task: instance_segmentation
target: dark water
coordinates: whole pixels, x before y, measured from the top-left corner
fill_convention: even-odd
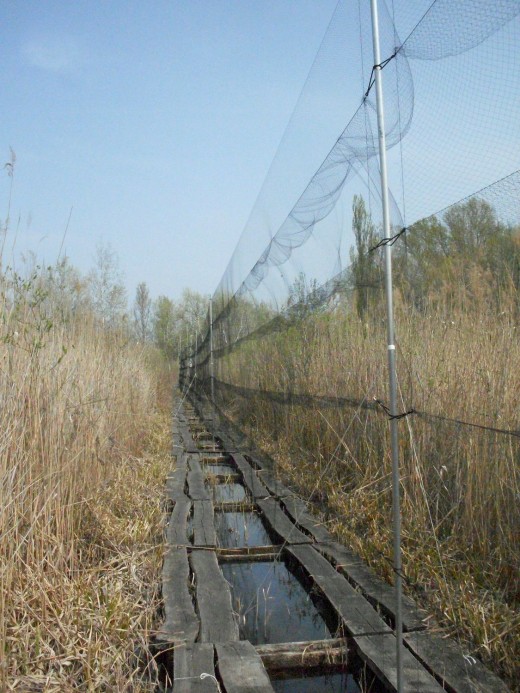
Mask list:
[[[246,491],[243,485],[235,483],[228,484],[221,484],[211,485],[210,488],[213,496],[213,500],[215,503],[224,502],[240,502],[247,499]]]
[[[303,671],[289,678],[278,679],[276,680],[270,679],[274,690],[278,693],[359,693],[361,689],[356,682],[352,674],[346,672],[318,673],[312,671],[308,672]]]
[[[226,548],[239,548],[272,545],[272,542],[260,516],[254,512],[217,512],[215,515],[215,524],[219,546]]]
[[[239,615],[240,638],[249,640],[254,644],[273,643],[327,639],[333,636],[322,614],[327,609],[316,597],[311,598],[303,584],[281,561],[270,562],[224,563],[221,567],[224,575],[230,584],[233,600],[233,608]]]

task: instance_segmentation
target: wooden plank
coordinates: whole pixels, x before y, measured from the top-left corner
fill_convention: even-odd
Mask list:
[[[193,500],[210,500],[210,495],[205,483],[205,478],[200,464],[198,460],[195,456],[190,456],[189,461],[189,470],[187,475],[189,495]]]
[[[217,485],[220,483],[240,483],[242,480],[242,476],[232,471],[229,473],[222,473],[214,474],[206,470],[206,478],[209,483],[213,485]]]
[[[247,453],[252,462],[252,466],[256,468],[258,472],[263,471],[267,471],[273,473],[276,468],[274,465],[272,460],[259,450],[255,449],[256,450],[248,450]]]
[[[236,470],[235,466],[230,462],[225,454],[221,451],[217,451],[214,453],[210,453],[210,455],[206,457],[206,453],[203,453],[199,460],[202,465],[207,464],[211,465],[214,464],[218,464],[225,465],[229,466],[231,472],[235,472]]]
[[[218,559],[220,563],[227,562],[241,562],[264,561],[274,560],[280,556],[282,547],[278,546],[263,546],[261,547],[249,547],[237,549],[221,548],[217,549],[218,555]]]
[[[180,423],[179,428],[179,434],[181,435],[184,445],[187,450],[197,450],[197,446],[191,434],[189,427],[187,423]]]
[[[392,634],[385,634],[381,635],[359,636],[354,639],[358,654],[386,688],[392,692],[397,692],[396,653],[396,637]],[[446,691],[430,674],[412,654],[409,650],[403,647],[403,689],[405,693],[439,693]]]
[[[244,484],[248,489],[254,499],[261,498],[266,498],[270,496],[270,494],[268,490],[258,477],[255,469],[250,464],[243,455],[234,452],[231,456],[243,477]]]
[[[349,653],[352,648],[352,642],[347,638],[334,638],[336,639],[256,645],[255,649],[262,659],[265,667],[270,671],[276,670],[299,669],[306,667],[328,666],[341,664],[347,662]]]
[[[257,510],[257,506],[255,503],[246,501],[222,501],[224,502],[214,503],[214,512],[253,512]]]
[[[178,457],[184,450],[184,445],[182,441],[182,440],[173,438],[172,442],[171,451],[171,455],[174,457]]]
[[[382,633],[391,632],[389,627],[364,597],[352,587],[345,577],[336,571],[330,563],[311,546],[289,546],[288,551],[304,568],[321,590],[341,618],[349,633],[355,635],[370,633]]]
[[[236,443],[234,439],[225,431],[219,428],[214,431],[214,436],[222,441],[223,447],[227,450],[232,450],[236,449]]]
[[[426,631],[405,634],[404,639],[406,645],[417,658],[431,671],[445,683],[445,687],[452,689],[458,693],[507,693],[508,689],[504,682],[491,672],[476,658],[465,656],[461,647],[455,642],[450,639],[445,639]]]
[[[218,643],[236,641],[239,637],[238,626],[233,613],[230,588],[219,567],[215,551],[199,550],[193,550],[190,555],[190,559],[196,579],[196,586],[197,604],[201,622],[200,641]]]
[[[176,468],[169,472],[166,479],[166,491],[167,497],[174,501],[178,499],[185,498],[187,467],[187,458],[185,454],[179,454],[177,458]]]
[[[187,535],[187,522],[191,507],[191,502],[186,496],[182,499],[177,500],[171,513],[166,533],[166,541],[171,546],[185,546],[189,543]]]
[[[194,501],[193,506],[193,521],[194,545],[199,546],[206,546],[215,547],[217,542],[216,539],[216,533],[214,523],[214,514],[212,501],[207,500],[202,501]]]
[[[272,472],[265,470],[258,471],[258,476],[264,484],[267,487],[271,494],[279,498],[283,498],[288,497],[294,495],[292,491],[281,483]]]
[[[336,542],[318,543],[315,548],[331,562],[341,574],[345,575],[355,586],[359,588],[369,601],[395,622],[395,592],[393,587],[378,577],[369,566],[364,563],[358,555]],[[403,594],[402,603],[403,627],[405,631],[411,631],[425,629],[425,622],[426,612],[420,609],[411,598]]]
[[[265,519],[274,532],[283,540],[290,544],[307,544],[312,543],[312,539],[301,532],[287,516],[278,502],[271,497],[266,499],[257,501],[258,506],[262,512]]]
[[[164,558],[162,574],[162,587],[163,605],[165,617],[162,625],[157,634],[159,640],[169,642],[194,642],[199,632],[199,622],[195,612],[192,598],[188,588],[190,576],[187,549],[170,547],[166,551]]]
[[[319,524],[308,511],[305,502],[299,498],[294,496],[283,498],[282,503],[295,523],[312,534],[316,541],[321,542],[333,541],[333,538],[326,528]]]
[[[260,657],[251,643],[247,641],[216,644],[217,665],[226,693],[275,693]]]
[[[214,669],[214,649],[212,644],[196,643],[192,645],[180,646],[174,648],[173,693],[220,693]]]

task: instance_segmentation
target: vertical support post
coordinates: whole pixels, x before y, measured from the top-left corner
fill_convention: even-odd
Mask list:
[[[210,378],[211,398],[213,406],[215,401],[214,394],[214,368],[213,345],[213,317],[212,302],[212,298],[210,295],[209,304],[209,318],[210,326],[209,324],[210,334]]]
[[[198,351],[198,330],[196,327],[195,336],[195,343],[194,364],[194,379],[195,387],[197,387],[196,383],[197,373]]]
[[[402,597],[401,528],[399,459],[398,440],[398,426],[397,419],[391,418],[390,422],[391,433],[393,522],[396,617],[396,645],[397,689],[398,693],[403,692],[402,637]],[[373,38],[374,69],[376,93],[379,149],[384,238],[391,238],[388,190],[385,129],[382,78],[377,0],[371,0]],[[392,245],[386,244],[384,248],[385,254],[385,279],[387,314],[387,327],[390,409],[391,417],[397,416],[397,385],[393,299],[392,268]]]

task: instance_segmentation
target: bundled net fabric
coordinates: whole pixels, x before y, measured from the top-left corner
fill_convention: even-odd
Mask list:
[[[254,208],[212,300],[212,324],[181,360],[181,382],[199,397],[213,397],[215,406],[246,428],[264,432],[311,457],[321,479],[332,463],[335,487],[351,491],[388,475],[388,416],[383,251],[391,243],[393,253],[399,399],[402,412],[400,454],[405,499],[421,498],[412,509],[438,537],[454,534],[496,566],[500,588],[511,595],[518,561],[520,426],[517,397],[520,386],[520,6],[519,0],[470,0],[379,4],[391,210],[391,237],[383,238],[370,4],[340,0]]]

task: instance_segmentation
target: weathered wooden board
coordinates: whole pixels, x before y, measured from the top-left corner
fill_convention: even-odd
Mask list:
[[[258,507],[254,502],[242,501],[224,501],[220,502],[214,503],[214,512],[252,512],[257,511]]]
[[[197,452],[198,448],[191,434],[188,424],[180,423],[179,428],[179,432],[182,438],[183,443],[187,452]]]
[[[192,455],[189,458],[189,468],[187,476],[189,494],[192,500],[210,500],[210,495],[205,483],[205,477],[198,459]]]
[[[166,541],[171,546],[185,546],[189,543],[187,535],[187,522],[191,507],[191,502],[186,496],[182,499],[177,500],[171,513],[166,533]]]
[[[273,496],[280,498],[288,497],[294,495],[292,491],[281,483],[276,477],[273,472],[266,470],[258,470],[258,476]]]
[[[214,429],[214,435],[221,441],[224,448],[228,451],[237,449],[235,440],[230,436],[228,432],[221,428]]]
[[[294,496],[283,498],[282,502],[293,521],[305,530],[311,533],[314,538],[319,542],[326,542],[334,540],[332,536],[326,528],[319,524],[317,520],[310,514],[304,501]]]
[[[412,653],[451,688],[459,693],[507,693],[509,689],[501,679],[485,668],[483,664],[474,658],[466,656],[459,645],[450,639],[444,639],[427,631],[409,633],[404,636],[405,643]]]
[[[248,489],[254,499],[271,497],[268,490],[258,477],[257,473],[243,455],[235,453],[231,456],[243,477],[244,484]]]
[[[381,579],[353,552],[336,542],[319,543],[314,547],[334,565],[339,572],[347,576],[350,581],[357,586],[366,597],[384,613],[395,621],[395,592],[393,587]],[[424,629],[426,613],[417,606],[414,601],[405,595],[402,595],[402,604],[403,627],[405,631],[410,631]]]
[[[289,546],[288,550],[305,569],[324,594],[341,618],[349,633],[355,635],[370,633],[382,633],[391,632],[389,627],[364,597],[352,587],[345,577],[337,572],[330,563],[311,546]]]
[[[236,468],[234,464],[228,459],[226,454],[221,451],[214,452],[210,452],[208,456],[206,453],[202,453],[199,459],[201,465],[209,465],[218,464],[230,467],[229,468],[231,473],[236,473]]]
[[[206,470],[206,479],[209,481],[207,482],[216,484],[221,483],[238,483],[242,481],[242,476],[232,471],[224,473],[214,474]]]
[[[183,454],[179,454],[177,458],[176,468],[168,473],[166,481],[166,493],[168,498],[174,501],[185,498],[187,467],[187,457]]]
[[[207,500],[193,502],[193,528],[194,540],[193,542],[195,546],[202,546],[215,547],[217,542],[216,537],[216,533],[214,523],[214,514],[212,501]]]
[[[182,440],[173,438],[172,442],[171,451],[171,456],[176,457],[181,454],[184,450],[184,445],[182,441]]]
[[[217,660],[217,665],[226,693],[275,693],[260,657],[251,643],[247,641],[216,644]]]
[[[269,546],[261,546],[238,548],[217,548],[218,557],[219,563],[228,562],[247,562],[273,560],[279,558],[282,550],[282,546],[267,545]]]
[[[261,510],[266,521],[276,534],[289,544],[309,544],[313,542],[311,538],[301,532],[287,516],[278,502],[272,498],[257,500],[257,505]]]
[[[198,610],[201,622],[200,641],[218,643],[237,641],[239,637],[238,626],[233,613],[231,595],[229,585],[223,576],[218,564],[216,553],[212,551],[194,549],[190,555],[190,559],[196,579],[196,590]]]
[[[172,442],[175,449],[183,444],[182,436],[180,430],[180,424],[178,419],[174,418],[172,424]],[[177,452],[174,453],[177,454]]]
[[[164,558],[162,574],[162,584],[163,604],[165,619],[157,635],[160,640],[168,642],[194,642],[199,632],[199,622],[196,615],[191,595],[189,591],[189,567],[187,549],[170,547],[166,551]]]
[[[347,638],[334,638],[336,639],[296,642],[256,645],[255,649],[261,657],[264,664],[269,671],[276,670],[301,669],[306,666],[311,667],[337,665],[347,662],[349,651],[352,647],[352,642]]]
[[[372,671],[389,691],[397,691],[396,648],[396,638],[392,633],[382,635],[360,636],[354,638],[354,640],[358,654]],[[409,650],[403,647],[403,689],[405,693],[440,693],[445,690],[412,654]]]
[[[192,645],[180,646],[174,648],[173,693],[220,693],[214,669],[214,648],[212,644],[196,643]]]

